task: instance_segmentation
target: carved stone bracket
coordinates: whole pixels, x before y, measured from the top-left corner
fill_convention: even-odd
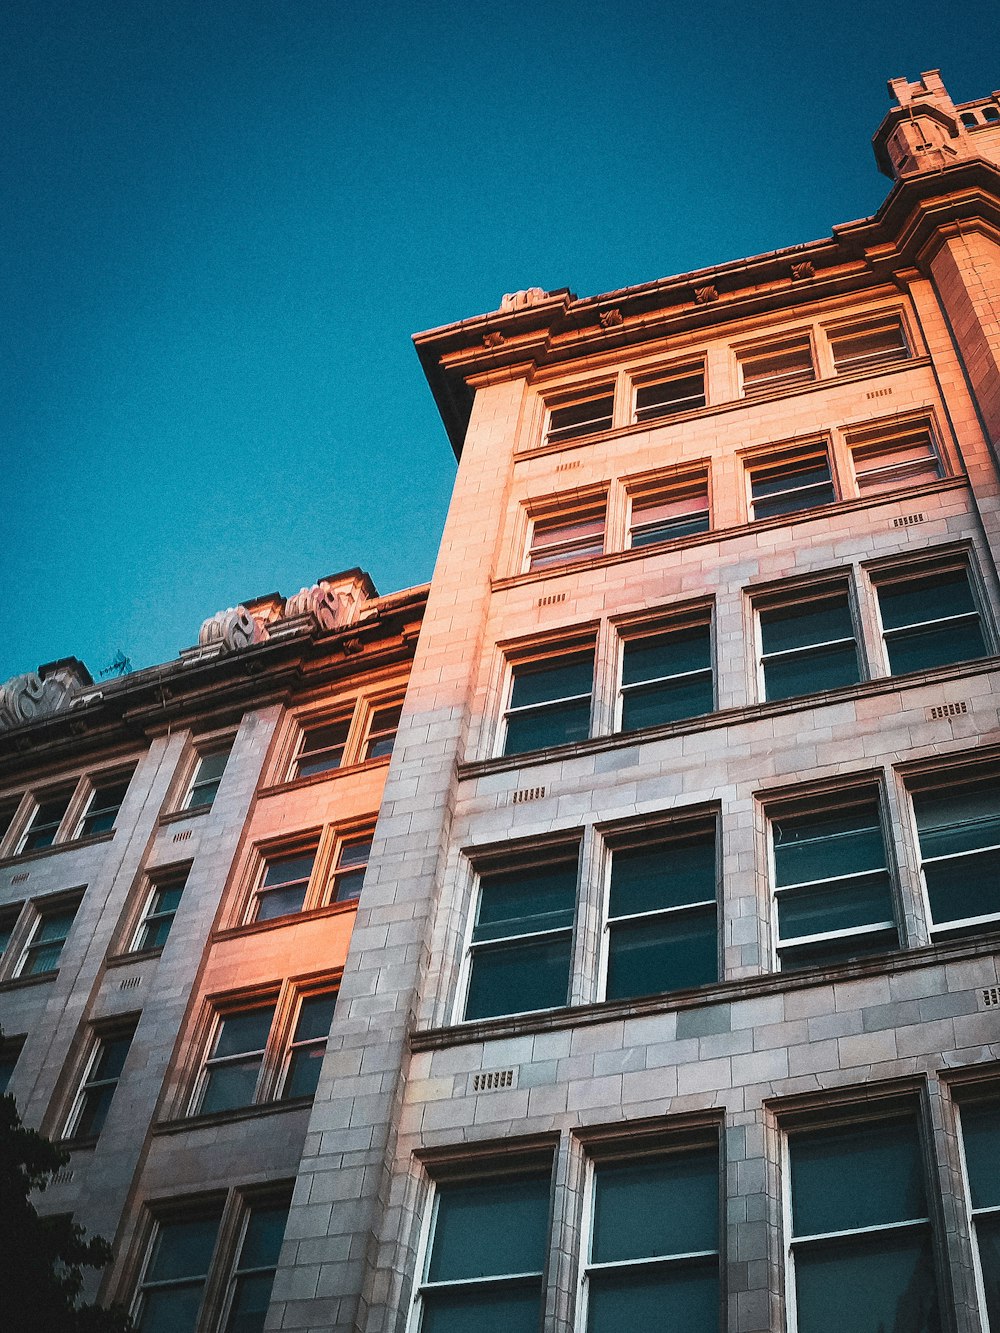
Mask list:
[[[715,285],[708,285],[694,290],[694,298],[697,303],[702,305],[713,303],[719,299],[719,294]]]
[[[493,331],[484,335],[483,340],[484,348],[491,349],[502,346],[506,341],[502,333],[498,331]]]
[[[57,677],[51,676],[44,679],[35,671],[12,677],[0,687],[0,730],[20,726],[57,711],[63,706],[69,692],[65,683]]]
[[[622,314],[620,309],[616,307],[599,313],[599,322],[605,330],[622,326],[624,321]]]
[[[805,261],[798,263],[791,264],[791,275],[793,281],[802,281],[812,278],[815,274],[815,268],[811,261]]]
[[[504,294],[500,306],[501,312],[508,312],[518,310],[545,300],[547,295],[543,288],[534,287],[512,293]]]
[[[338,586],[322,581],[318,584],[302,589],[287,600],[282,618],[287,620],[309,615],[313,616],[322,630],[333,630],[352,623],[364,597],[360,587],[355,581]]]
[[[267,632],[244,606],[240,605],[217,613],[205,621],[199,630],[198,643],[200,648],[217,647],[227,652],[236,652],[266,640]]]

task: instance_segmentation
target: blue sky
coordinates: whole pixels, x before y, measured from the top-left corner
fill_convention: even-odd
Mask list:
[[[430,578],[455,464],[410,342],[411,333],[496,308],[504,292],[535,285],[587,295],[823,236],[836,223],[873,213],[889,188],[875,168],[868,140],[888,106],[885,79],[939,66],[956,101],[983,95],[1000,84],[1000,9],[994,4],[715,4],[541,0],[490,4],[340,0],[7,0],[0,15],[0,179],[0,418],[2,449],[0,680],[61,656],[79,655],[96,676],[120,647],[138,667],[174,657],[213,611],[274,590],[288,595],[324,574],[361,564],[385,593]]]

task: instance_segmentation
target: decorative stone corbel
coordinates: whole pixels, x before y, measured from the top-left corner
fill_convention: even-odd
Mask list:
[[[791,264],[791,275],[793,281],[802,281],[812,278],[815,274],[815,268],[810,260]]]
[[[708,285],[694,290],[694,298],[697,304],[707,304],[715,302],[719,299],[719,294],[715,285]]]
[[[504,294],[501,301],[500,310],[506,312],[518,310],[545,300],[547,295],[543,288],[534,287],[513,293]]]
[[[268,637],[267,633],[246,607],[240,605],[217,613],[205,621],[199,630],[198,643],[201,648],[218,647],[227,652],[235,652],[265,641]]]
[[[598,316],[601,326],[606,330],[622,326],[623,322],[623,317],[620,309],[616,307],[600,312]]]
[[[12,677],[0,687],[0,729],[7,729],[23,725],[58,711],[65,701],[68,692],[65,683],[55,676],[44,679],[35,671]]]
[[[493,349],[504,345],[505,341],[504,335],[498,331],[492,331],[484,335],[482,342],[485,348],[489,349]]]

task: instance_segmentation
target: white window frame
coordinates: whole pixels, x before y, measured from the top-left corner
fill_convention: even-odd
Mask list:
[[[115,1091],[121,1079],[121,1074],[112,1079],[97,1079],[94,1075],[107,1042],[127,1039],[130,1046],[133,1039],[138,1021],[137,1015],[133,1018],[92,1034],[89,1051],[61,1137],[66,1140],[74,1140],[89,1092],[109,1086]],[[98,1131],[98,1136],[103,1128],[103,1122]],[[124,1058],[128,1059],[128,1047]]]
[[[843,428],[845,444],[850,457],[855,493],[862,499],[887,495],[916,486],[929,485],[941,480],[947,475],[946,461],[941,445],[939,434],[929,416],[900,421],[896,419]],[[926,444],[928,451],[925,462],[919,458],[908,462],[883,464],[865,471],[858,468],[858,455],[868,454],[876,458],[907,447],[915,447],[920,444]],[[913,481],[906,480],[908,475],[925,469],[930,462],[936,465],[936,478]],[[877,478],[884,475],[891,484],[864,487],[861,478]],[[893,475],[902,479],[892,484]]]
[[[806,699],[826,690],[812,690],[807,693],[782,696],[780,700],[768,701],[764,668],[765,659],[782,657],[787,658],[809,653],[820,648],[831,648],[850,642],[854,643],[858,664],[858,685],[868,679],[864,649],[864,642],[859,623],[852,579],[846,572],[844,577],[838,580],[792,588],[784,595],[777,589],[772,592],[751,594],[755,625],[756,667],[755,671],[759,702],[787,703],[797,699]],[[851,639],[842,638],[821,641],[796,648],[779,650],[769,653],[765,651],[761,613],[773,610],[782,610],[797,606],[808,607],[810,603],[826,600],[830,594],[842,594],[846,597],[853,633]],[[839,686],[835,688],[851,688],[851,686]]]
[[[751,523],[790,523],[796,521],[799,515],[810,515],[830,508],[840,501],[842,494],[834,464],[834,455],[831,440],[824,436],[794,446],[782,445],[766,450],[744,455],[745,491],[748,518]],[[776,497],[753,497],[754,474],[765,469],[791,468],[821,457],[825,458],[832,498],[812,504],[806,504],[780,514],[757,514],[756,505],[760,499],[766,503]],[[791,487],[778,493],[783,496],[801,494],[818,489],[827,482],[813,482],[805,485]]]
[[[117,823],[118,814],[128,797],[128,791],[136,770],[132,769],[114,770],[104,773],[92,774],[87,778],[88,790],[84,806],[74,825],[73,838],[83,837],[106,836],[112,832]],[[95,801],[100,790],[117,784],[124,783],[125,787],[121,802],[116,807],[106,806],[99,809],[95,807]],[[110,813],[113,808],[115,815],[111,829],[85,835],[83,830],[87,820],[96,815]]]
[[[58,972],[66,945],[74,927],[82,900],[82,893],[70,898],[50,903],[46,898],[33,900],[30,905],[33,917],[28,934],[21,946],[18,959],[13,971],[13,977],[54,977]],[[54,940],[40,942],[38,938],[47,917],[62,915],[71,911],[73,915],[65,933],[60,942],[60,951],[56,967],[46,971],[30,972],[26,970],[29,959],[33,952],[52,945]]]
[[[72,786],[58,787],[32,794],[32,808],[26,823],[19,833],[14,851],[15,855],[30,855],[36,852],[45,851],[67,841],[67,830],[75,801],[76,792],[79,784],[74,782]],[[26,845],[33,832],[37,832],[35,822],[44,805],[50,801],[60,799],[65,792],[66,804],[58,821],[54,824],[50,822],[40,827],[53,829],[53,836],[51,841],[41,848],[27,848]]]
[[[547,509],[531,513],[529,517],[529,530],[522,567],[523,572],[541,573],[556,572],[585,560],[596,559],[605,553],[607,540],[607,494],[591,503],[577,502],[555,510]],[[600,551],[587,549],[597,545],[598,539],[596,533],[568,538],[539,546],[536,539],[540,526],[568,527],[589,520],[601,520]],[[550,562],[533,567],[532,560],[539,555],[556,557]]]
[[[186,785],[181,807],[185,811],[192,812],[212,809],[217,798],[219,786],[223,780],[230,761],[235,739],[231,738],[211,744],[207,743],[196,750],[190,777]],[[225,753],[226,761],[218,777],[200,781],[199,775],[204,762]],[[197,788],[216,783],[216,791],[211,801],[193,806],[192,801]]]
[[[633,376],[631,383],[631,423],[653,426],[667,422],[678,416],[702,409],[709,405],[707,391],[708,386],[704,357],[688,362]],[[682,399],[668,400],[676,405],[665,411],[656,412],[638,406],[639,393],[644,389],[652,389],[662,385],[693,379],[700,375],[702,387],[700,394],[688,395]]]
[[[925,866],[930,863],[964,860],[988,852],[1000,852],[1000,842],[968,851],[927,857],[923,853],[913,800],[914,796],[969,782],[993,780],[1000,787],[1000,776],[994,771],[943,767],[926,776],[931,780],[921,781],[908,787],[913,839],[918,859],[920,886],[927,927],[932,943],[937,936],[947,938],[950,933],[967,929],[981,928],[985,930],[1000,928],[1000,911],[935,923],[926,878]]]
[[[506,750],[509,721],[512,716],[520,716],[558,705],[589,699],[588,726],[588,738],[594,734],[594,707],[596,692],[597,645],[596,638],[535,645],[533,651],[506,656],[502,711],[495,741],[494,756],[527,760],[528,756],[539,753],[536,749],[515,752],[508,756]],[[516,681],[517,671],[522,670],[531,675],[533,668],[542,664],[555,665],[560,658],[582,658],[589,653],[592,663],[590,692],[556,697],[537,704],[512,706],[511,702]],[[560,742],[567,745],[580,742]]]
[[[666,543],[683,541],[710,531],[712,526],[710,483],[709,470],[707,466],[664,477],[661,481],[626,484],[628,508],[627,525],[627,550],[654,550]],[[704,482],[705,507],[691,512],[690,519],[704,515],[705,526],[696,533],[682,533],[675,536],[667,535],[656,541],[635,543],[635,535],[662,526],[664,521],[636,519],[644,503],[668,503],[672,499],[684,499],[688,494],[699,497],[702,492]]]
[[[712,706],[706,713],[692,714],[690,718],[678,719],[678,724],[700,717],[706,717],[718,710],[716,655],[715,648],[714,605],[708,604],[661,621],[623,624],[618,628],[616,690],[614,725],[615,734],[623,734],[624,705],[627,692],[638,690],[653,685],[708,675],[711,680]],[[709,666],[691,671],[680,672],[660,677],[653,677],[627,685],[623,684],[626,648],[630,645],[640,643],[646,639],[661,639],[703,626],[707,629],[709,644]],[[674,725],[668,722],[650,725]]]
[[[542,446],[573,445],[582,440],[595,437],[613,429],[615,422],[616,382],[612,380],[589,386],[581,386],[545,400],[545,417],[542,438]],[[602,413],[579,425],[552,428],[553,416],[562,410],[586,404],[602,402],[610,398],[611,407],[610,414]],[[592,429],[585,428],[592,425]]]
[[[910,360],[914,354],[901,311],[897,310],[872,311],[845,323],[825,327],[824,331],[829,345],[831,363],[837,376],[846,376],[876,370]],[[852,357],[838,363],[835,347],[838,341],[852,337],[862,337],[866,334],[873,334],[893,326],[899,329],[902,352],[897,354],[878,353]]]
[[[780,395],[817,382],[819,377],[815,341],[809,328],[789,331],[766,340],[740,346],[734,349],[736,355],[741,399],[751,400]],[[768,358],[799,347],[807,348],[809,355],[811,374],[805,375],[804,369],[782,372],[747,386],[744,368],[747,361]]]
[[[348,766],[351,735],[354,728],[352,710],[323,714],[300,718],[298,734],[288,767],[286,780],[290,782],[328,777]],[[307,752],[305,746],[308,733],[341,724],[344,728],[344,741],[340,746],[334,745]],[[301,775],[298,770],[301,762],[340,749],[340,761],[319,773]]]
[[[986,649],[984,657],[959,659],[941,667],[924,667],[917,670],[941,670],[981,661],[995,652],[995,642],[991,622],[987,614],[978,577],[970,555],[964,552],[944,552],[937,555],[932,550],[922,559],[903,565],[895,564],[869,569],[868,574],[873,593],[882,662],[886,676],[893,677],[889,647],[891,638],[919,628],[927,628],[952,622],[976,620]],[[960,571],[966,576],[974,609],[953,616],[937,617],[886,630],[883,619],[880,591],[883,587],[902,586],[939,575]],[[912,673],[902,672],[896,679]]]
[[[1000,1089],[993,1087],[978,1088],[969,1096],[962,1096],[957,1101],[958,1137],[964,1201],[972,1239],[973,1261],[977,1297],[984,1333],[1000,1333],[990,1328],[977,1222],[979,1218],[1000,1218],[1000,1203],[977,1207],[973,1204],[965,1141],[963,1115],[966,1110],[974,1110],[985,1105],[995,1107],[1000,1120]]]
[[[339,996],[339,984],[329,984],[321,987],[302,988],[296,992],[294,1005],[283,1044],[279,1076],[274,1100],[279,1101],[288,1099],[286,1091],[294,1055],[298,1051],[322,1046],[325,1050],[329,1041],[329,1031],[324,1037],[298,1038],[296,1034],[301,1019],[303,1003],[309,999],[327,995],[332,996],[334,1004],[334,1014]]]
[[[241,924],[249,925],[266,924],[300,917],[321,904],[317,900],[318,891],[317,886],[322,880],[321,872],[326,864],[329,840],[322,830],[313,830],[275,844],[266,844],[255,848],[251,867],[250,888]],[[314,854],[309,874],[305,879],[302,905],[296,911],[273,917],[258,916],[259,905],[267,895],[303,882],[301,878],[281,882],[264,888],[264,881],[272,864],[304,857],[311,849]]]
[[[164,947],[156,945],[141,947],[140,942],[148,925],[153,922],[170,917],[171,925],[178,909],[171,911],[155,911],[154,907],[157,897],[163,890],[178,887],[183,891],[191,868],[191,863],[185,863],[180,865],[158,868],[148,874],[148,890],[144,899],[141,914],[131,935],[127,954],[144,952]]]

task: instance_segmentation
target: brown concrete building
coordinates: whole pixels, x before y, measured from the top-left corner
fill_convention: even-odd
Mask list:
[[[1000,94],[956,107],[935,73],[890,84],[895,103],[875,137],[876,158],[894,184],[877,216],[837,227],[828,239],[591,298],[532,289],[505,298],[496,312],[417,336],[417,348],[460,464],[416,649],[425,590],[378,600],[348,575],[358,610],[317,629],[317,594],[227,614],[181,662],[110,685],[62,691],[73,664],[57,664],[28,694],[61,703],[49,716],[6,732],[8,783],[21,797],[2,848],[2,904],[19,905],[0,982],[5,1030],[27,1035],[11,1084],[29,1121],[70,1138],[106,1116],[45,1204],[117,1238],[118,1259],[101,1292],[133,1304],[143,1333],[262,1329],[370,1333],[597,1333],[644,1328],[677,1333],[1000,1333],[1000,719],[995,688],[1000,670]],[[342,873],[353,905],[362,844],[382,798],[359,906],[337,906]],[[389,731],[413,655],[389,772],[371,750]],[[322,1050],[335,987],[339,993],[314,1099],[295,1093]],[[218,757],[236,736],[215,798]],[[177,919],[154,957],[172,903]]]

